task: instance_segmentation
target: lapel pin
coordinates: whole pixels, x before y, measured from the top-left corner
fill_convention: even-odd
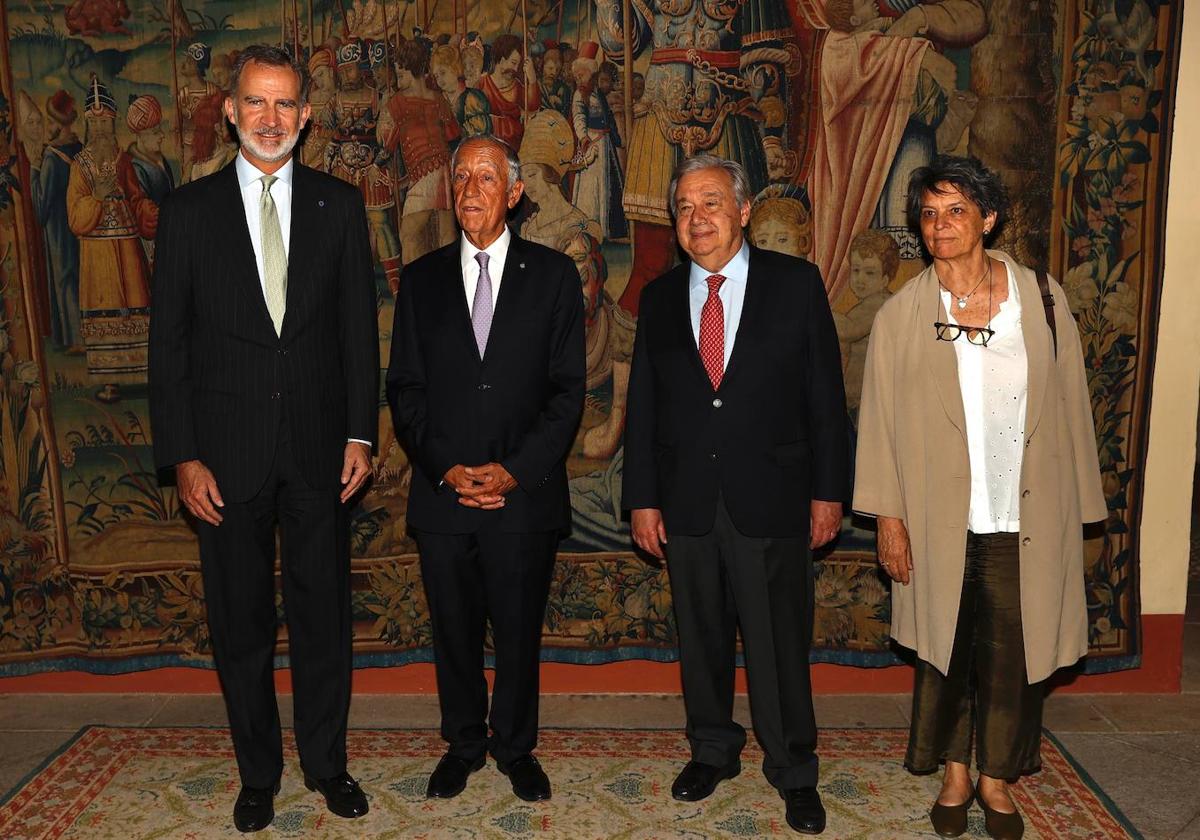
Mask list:
[[[524,264],[523,262],[519,264],[519,268],[524,269],[525,269],[525,262]]]
[[[326,205],[325,204],[324,200],[319,200],[318,202],[318,206],[320,207],[324,207]]]

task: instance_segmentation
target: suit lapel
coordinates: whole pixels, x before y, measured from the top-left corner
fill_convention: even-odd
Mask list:
[[[766,292],[761,271],[755,269],[761,264],[761,260],[756,259],[757,250],[751,246],[749,254],[749,262],[746,285],[741,313],[737,329],[733,337],[733,347],[729,362],[722,379],[722,387],[742,364],[741,360],[751,353],[761,331],[753,329],[763,316],[761,311],[765,305]]]
[[[442,254],[444,261],[443,275],[446,279],[442,286],[446,311],[450,313],[450,320],[453,325],[453,329],[468,348],[470,357],[479,362],[478,349],[471,320],[470,309],[466,296],[465,284],[461,262],[461,234],[453,243],[445,247]]]
[[[281,338],[300,321],[314,278],[306,269],[311,267],[316,256],[315,245],[321,234],[321,212],[323,205],[318,206],[319,195],[307,169],[296,161],[293,165],[292,188],[285,315],[281,330]]]
[[[498,339],[507,335],[514,320],[521,310],[519,299],[523,292],[526,277],[528,253],[523,240],[513,232],[505,260],[505,266],[501,279],[485,354],[485,359],[492,355]]]
[[[677,341],[683,342],[690,350],[685,355],[689,360],[688,366],[701,380],[705,386],[711,390],[712,385],[701,359],[691,318],[691,262],[685,262],[675,269],[681,273],[678,279],[680,287],[678,294],[678,304],[670,309],[674,315],[672,319],[677,336]]]
[[[947,416],[966,440],[966,421],[958,377],[956,352],[952,342],[938,340],[933,325],[935,321],[948,322],[948,316],[942,302],[934,269],[930,266],[911,282],[917,283],[917,322],[916,327],[925,362],[936,388],[941,405]]]
[[[220,172],[217,192],[219,206],[214,221],[217,227],[225,232],[216,240],[226,244],[231,252],[233,266],[237,269],[234,281],[238,290],[249,297],[251,307],[257,314],[261,326],[274,336],[274,330],[263,294],[248,226],[236,169],[236,162],[231,162]]]

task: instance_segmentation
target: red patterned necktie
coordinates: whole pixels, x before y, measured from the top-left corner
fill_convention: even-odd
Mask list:
[[[707,278],[709,293],[701,311],[699,337],[699,354],[714,390],[719,388],[724,372],[724,316],[722,303],[718,294],[718,290],[726,278],[722,275],[714,274]]]

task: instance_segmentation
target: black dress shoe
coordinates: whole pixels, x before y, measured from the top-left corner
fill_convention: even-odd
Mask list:
[[[274,818],[273,797],[280,789],[278,782],[274,788],[255,788],[243,786],[240,791],[233,810],[234,823],[237,830],[243,833],[250,833],[262,830],[270,825]]]
[[[966,832],[968,825],[968,815],[973,798],[968,798],[966,802],[956,805],[946,805],[936,801],[932,807],[929,816],[934,831],[942,838],[957,838]]]
[[[549,779],[536,758],[530,753],[504,765],[497,762],[498,769],[510,779],[513,792],[520,799],[531,802],[543,801],[551,799],[551,787]]]
[[[692,760],[688,762],[673,782],[671,793],[676,800],[692,802],[703,800],[711,795],[720,781],[738,776],[741,770],[740,760],[724,767],[707,764]]]
[[[786,821],[793,830],[806,834],[821,834],[826,828],[826,813],[817,790],[814,786],[779,791],[786,804]]]
[[[451,754],[445,754],[429,778],[426,793],[427,798],[453,798],[464,790],[469,775],[483,767],[486,758],[481,754],[473,763]]]
[[[984,812],[985,818],[985,829],[988,835],[995,840],[1021,840],[1024,832],[1024,825],[1023,820],[1019,812],[1008,813],[997,811],[991,808],[976,787],[976,798]]]
[[[368,800],[357,782],[345,771],[337,775],[326,779],[315,779],[306,773],[304,778],[305,786],[311,791],[318,791],[324,796],[328,810],[338,816],[346,818],[355,818],[363,816],[368,813]]]

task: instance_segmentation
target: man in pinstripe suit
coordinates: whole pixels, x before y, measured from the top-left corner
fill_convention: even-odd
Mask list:
[[[371,476],[370,451],[377,430],[378,352],[373,272],[363,200],[353,187],[292,161],[292,150],[308,115],[306,71],[283,50],[255,46],[243,51],[235,68],[225,114],[238,130],[242,148],[234,163],[173,193],[161,209],[156,248],[150,351],[151,418],[157,466],[175,469],[180,498],[196,519],[210,632],[229,717],[242,786],[232,815],[239,831],[257,831],[270,824],[283,766],[280,723],[271,676],[277,626],[274,599],[275,528],[279,526],[298,748],[306,786],[322,793],[331,812],[349,818],[367,813],[366,797],[346,769],[346,724],[350,697],[349,502]]]

